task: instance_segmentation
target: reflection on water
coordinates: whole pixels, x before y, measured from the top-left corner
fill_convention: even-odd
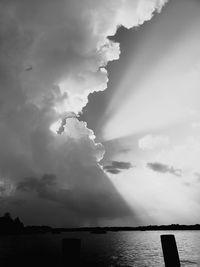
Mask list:
[[[82,242],[81,261],[83,266],[112,267],[124,266],[149,267],[164,267],[163,257],[161,248],[160,237],[161,234],[175,234],[181,262],[181,266],[189,267],[196,266],[200,266],[200,231],[147,231],[139,232],[108,232],[107,234],[97,235],[84,232],[80,233],[65,233],[57,235],[48,234],[40,235],[8,236],[0,236],[0,265],[5,267],[10,266],[14,263],[18,263],[22,266],[62,266],[62,259],[61,240],[68,237],[81,238]]]

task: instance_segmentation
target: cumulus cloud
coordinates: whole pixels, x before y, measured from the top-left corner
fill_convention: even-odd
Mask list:
[[[159,11],[167,0],[142,0],[132,1],[128,0],[124,1],[121,0],[101,1],[102,2],[86,0],[82,1],[78,0],[41,1],[37,0],[18,1],[10,0],[0,2],[1,12],[1,36],[3,40],[1,52],[1,63],[7,66],[8,71],[7,76],[15,69],[16,74],[16,67],[18,72],[17,77],[21,87],[27,98],[27,100],[39,107],[43,107],[46,101],[52,102],[56,111],[62,113],[68,111],[78,113],[87,103],[89,93],[106,89],[108,79],[105,67],[108,61],[118,59],[120,53],[119,44],[112,41],[106,37],[114,35],[118,27],[122,25],[128,28],[139,25],[151,18],[154,11]],[[23,71],[27,69],[31,71]]]
[[[107,165],[103,166],[103,168],[106,172],[114,174],[118,174],[119,173],[123,170],[126,170],[132,168],[132,164],[130,162],[116,161],[112,161],[110,165]]]
[[[138,144],[139,148],[143,150],[151,150],[168,146],[170,144],[170,140],[168,136],[160,135],[154,135],[148,134],[150,135],[145,135],[145,136],[139,139]]]
[[[167,165],[162,163],[156,162],[152,163],[147,163],[147,167],[151,169],[156,172],[165,173],[173,174],[173,175],[177,176],[181,176],[181,169],[175,169],[174,167],[170,166]]]
[[[0,154],[0,177],[7,177],[10,189],[4,190],[5,186],[1,185],[1,194],[4,198],[5,207],[10,210],[15,210],[30,221],[35,219],[35,215],[41,209],[41,216],[48,219],[49,223],[53,222],[52,212],[68,215],[72,213],[78,219],[78,213],[82,214],[83,221],[88,221],[93,217],[97,218],[122,216],[128,212],[125,204],[109,181],[99,164],[104,154],[104,149],[102,145],[95,142],[95,136],[92,130],[88,129],[85,122],[78,121],[77,115],[88,102],[88,96],[91,92],[106,90],[108,79],[106,68],[108,62],[119,58],[120,51],[119,44],[109,40],[108,36],[114,35],[120,25],[130,28],[141,24],[152,17],[154,11],[160,11],[166,0],[125,0],[98,1],[84,0],[34,0],[19,1],[11,0],[0,0],[0,61],[0,149],[5,152]],[[57,132],[50,131],[51,126],[60,118],[61,122]],[[22,208],[16,206],[18,202],[23,203]],[[65,212],[60,208],[54,205],[60,205],[65,208]],[[24,191],[31,191],[30,196]],[[114,203],[119,208],[114,210]],[[69,118],[68,114],[76,114]],[[45,176],[48,172],[53,176]],[[104,203],[110,203],[107,207]],[[67,116],[68,120],[63,121]]]

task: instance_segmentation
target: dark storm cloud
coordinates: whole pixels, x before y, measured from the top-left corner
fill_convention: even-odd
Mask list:
[[[27,192],[36,191],[41,197],[43,196],[43,192],[47,192],[48,190],[48,186],[55,186],[56,184],[56,176],[54,175],[49,174],[45,174],[41,179],[38,179],[34,177],[26,178],[22,181],[18,183],[17,188],[17,190],[19,190],[23,192]]]
[[[116,161],[112,161],[112,165],[114,168],[123,169],[128,169],[132,167],[132,164],[130,162]]]
[[[4,185],[0,185],[0,195],[2,195],[5,191],[6,193],[6,187]]]
[[[181,176],[181,169],[177,169],[171,166],[164,164],[156,162],[152,163],[147,163],[147,167],[151,169],[156,172],[164,173],[168,173],[172,174],[176,176]]]
[[[131,163],[129,162],[116,161],[112,161],[110,165],[107,165],[103,166],[103,167],[105,171],[113,174],[117,174],[121,172],[122,170],[126,170],[131,168],[133,167]]]
[[[104,170],[106,170],[106,172],[114,174],[117,174],[121,172],[121,170],[112,168],[112,166],[106,166],[105,165]]]
[[[68,212],[72,212],[78,216],[81,216],[85,221],[89,218],[96,219],[100,218],[105,218],[114,219],[118,217],[131,215],[132,213],[129,209],[127,205],[123,202],[120,196],[116,191],[111,183],[107,179],[105,175],[103,179],[105,183],[103,187],[96,179],[97,186],[93,185],[93,192],[91,189],[89,184],[85,183],[85,187],[84,185],[65,188],[60,188],[57,177],[55,175],[47,174],[39,178],[34,177],[26,178],[22,181],[17,184],[17,190],[25,194],[30,194],[35,193],[39,198],[48,200],[58,204],[68,211]],[[101,175],[101,180],[102,178],[102,172]],[[84,169],[81,170],[84,172]]]

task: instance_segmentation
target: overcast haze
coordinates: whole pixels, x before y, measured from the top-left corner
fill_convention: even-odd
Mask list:
[[[28,1],[0,0],[0,173],[0,211],[2,215],[6,210],[19,217],[27,224],[45,224],[56,226],[136,225],[158,223],[198,223],[200,211],[200,170],[199,166],[200,150],[200,117],[199,102],[200,36],[199,32],[200,22],[200,2],[196,0],[124,0],[97,1],[93,0],[44,0]]]

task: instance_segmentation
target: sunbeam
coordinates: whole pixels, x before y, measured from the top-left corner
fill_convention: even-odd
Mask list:
[[[147,36],[144,33],[143,44],[136,49],[137,54],[133,53],[132,58],[127,66],[127,70],[121,78],[121,80],[105,112],[106,119],[103,123],[103,138],[106,140],[117,138],[145,131],[149,131],[162,128],[183,121],[193,120],[193,116],[199,109],[198,99],[200,94],[199,91],[199,47],[200,37],[197,33],[200,19],[195,16],[187,27],[187,33],[182,31],[182,27],[176,29],[170,41],[166,39],[169,34],[168,31],[164,32],[165,26],[164,21],[156,30],[156,39],[155,36],[155,29],[151,29]],[[164,37],[164,42],[160,41],[160,37]],[[126,93],[128,91],[128,98]],[[153,35],[150,34],[154,31]]]

